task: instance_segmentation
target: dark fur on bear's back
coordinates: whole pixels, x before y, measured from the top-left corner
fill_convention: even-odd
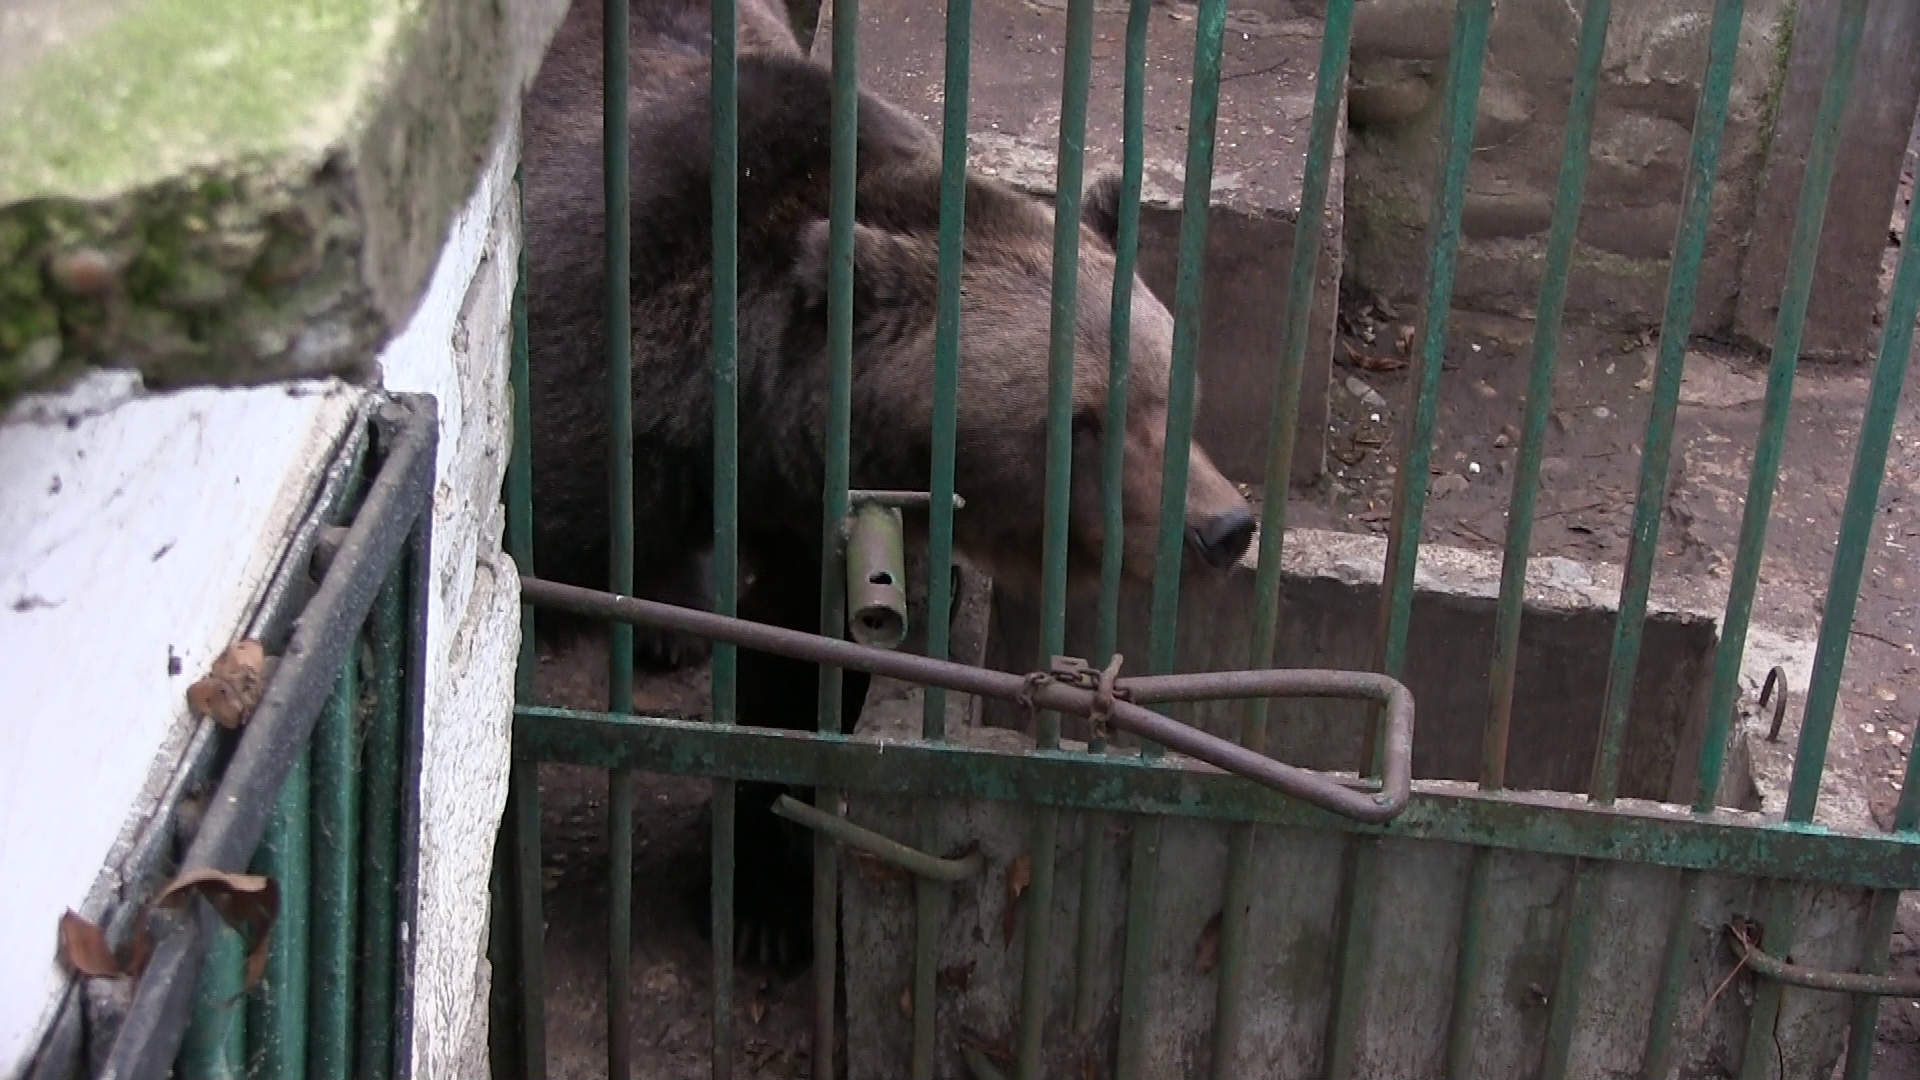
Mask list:
[[[739,415],[756,425],[741,438],[741,526],[750,548],[756,533],[788,534],[802,520],[818,533],[827,344],[824,290],[808,286],[804,264],[821,256],[812,224],[829,216],[831,83],[828,72],[797,56],[742,54],[738,70]],[[635,71],[636,97],[647,103],[630,122],[635,428],[637,504],[645,516],[637,542],[637,563],[669,558],[710,541],[712,379],[710,361],[712,236],[711,141],[705,64],[672,63],[675,86],[662,88],[658,76]],[[605,386],[599,141],[569,140],[552,159],[528,169],[529,245],[536,421],[546,453],[536,448],[536,483],[543,505],[535,551],[542,573],[586,583],[605,579],[605,409],[588,389]],[[860,107],[858,221],[894,233],[933,239],[939,226],[938,148],[924,126],[879,99],[863,94]],[[855,302],[860,361],[932,319],[933,281],[907,252],[909,265],[889,276],[864,265]],[[1043,237],[1051,226],[1044,211],[1022,196],[976,180],[968,204],[969,237],[991,235],[997,222]],[[872,425],[856,425],[854,455],[863,472],[892,474],[924,488],[929,447],[862,435]],[[867,382],[870,364],[856,362],[857,382]],[[541,244],[536,237],[565,237],[565,243]],[[592,471],[566,467],[593,461]]]

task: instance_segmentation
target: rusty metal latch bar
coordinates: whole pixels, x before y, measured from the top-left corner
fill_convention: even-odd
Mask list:
[[[798,824],[825,834],[842,843],[861,850],[923,878],[950,883],[962,881],[979,873],[985,862],[977,849],[957,858],[940,858],[908,846],[837,815],[828,813],[786,795],[781,795],[772,806],[774,813]]]
[[[1109,723],[1174,751],[1351,819],[1379,825],[1398,816],[1410,798],[1414,704],[1410,692],[1399,681],[1377,673],[1310,669],[1194,673],[1126,679],[1115,684]],[[600,619],[656,626],[756,650],[1005,701],[1031,701],[1038,707],[1092,718],[1099,696],[1096,691],[1060,682],[1049,673],[1040,680],[948,661],[894,652],[678,606],[521,577],[522,600]],[[1276,697],[1348,698],[1374,701],[1384,707],[1384,768],[1379,792],[1357,790],[1322,774],[1288,765],[1145,708],[1150,703]]]
[[[1761,976],[1780,983],[1816,990],[1887,997],[1920,998],[1920,979],[1880,974],[1832,972],[1783,961],[1761,950],[1743,919],[1728,923],[1726,929],[1734,951],[1740,962]]]

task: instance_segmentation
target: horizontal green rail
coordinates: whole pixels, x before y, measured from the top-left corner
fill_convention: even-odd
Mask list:
[[[539,760],[576,765],[845,789],[883,796],[977,798],[1116,812],[1346,831],[1586,858],[1884,889],[1920,889],[1920,833],[1849,833],[1814,826],[1767,823],[1742,812],[1666,813],[1629,804],[1600,808],[1577,796],[1511,792],[1489,795],[1446,783],[1421,782],[1403,814],[1385,826],[1360,823],[1280,795],[1248,780],[1162,761],[1039,750],[1014,755],[949,744],[877,741],[849,736],[721,727],[698,722],[526,706],[518,709],[514,736],[519,752]]]

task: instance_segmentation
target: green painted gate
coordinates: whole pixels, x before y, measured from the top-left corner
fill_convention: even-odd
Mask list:
[[[1254,851],[1263,830],[1291,826],[1335,837],[1342,850],[1317,1072],[1333,1079],[1361,1075],[1362,1005],[1382,972],[1372,947],[1395,912],[1383,909],[1382,884],[1406,841],[1469,847],[1443,1060],[1434,1071],[1474,1077],[1501,857],[1536,855],[1572,872],[1563,928],[1537,993],[1546,1015],[1538,1063],[1522,1070],[1548,1079],[1601,1074],[1582,1057],[1578,1026],[1601,1008],[1596,951],[1609,876],[1639,869],[1673,876],[1663,962],[1636,1008],[1644,1026],[1628,1073],[1658,1080],[1700,1071],[1699,1027],[1684,982],[1701,959],[1695,928],[1719,909],[1715,881],[1744,879],[1756,900],[1742,917],[1712,926],[1704,961],[1751,986],[1740,1053],[1720,1068],[1758,1079],[1823,1051],[1783,1051],[1776,1024],[1791,994],[1853,994],[1843,1075],[1868,1076],[1879,998],[1920,989],[1880,975],[1901,890],[1920,886],[1920,815],[1911,761],[1893,829],[1885,834],[1840,833],[1811,824],[1891,432],[1920,304],[1920,258],[1905,246],[1895,278],[1836,550],[1784,821],[1716,807],[1840,123],[1851,84],[1867,0],[1839,0],[1840,40],[1820,99],[1728,602],[1714,665],[1695,806],[1623,805],[1617,797],[1687,346],[1743,14],[1742,0],[1716,0],[1675,243],[1590,789],[1583,798],[1546,798],[1504,790],[1531,529],[1611,3],[1586,0],[1540,300],[1491,655],[1492,707],[1485,723],[1478,787],[1409,781],[1412,704],[1399,682],[1407,657],[1416,567],[1464,192],[1493,0],[1458,0],[1442,105],[1445,120],[1436,200],[1427,233],[1427,313],[1416,339],[1373,671],[1172,672],[1187,458],[1166,459],[1146,676],[1117,679],[1108,665],[1117,638],[1120,439],[1109,439],[1104,459],[1107,535],[1099,609],[1101,654],[1063,665],[1074,290],[1093,0],[1068,0],[1054,260],[1045,549],[1038,668],[1029,678],[947,663],[967,103],[969,0],[948,0],[926,658],[847,642],[847,592],[823,582],[822,633],[817,637],[736,620],[738,411],[736,369],[735,176],[715,170],[714,373],[717,585],[712,614],[559,586],[537,578],[532,546],[523,305],[515,358],[517,439],[508,475],[509,543],[533,606],[546,605],[610,621],[613,712],[604,715],[535,707],[529,699],[531,634],[521,664],[512,790],[496,869],[496,1076],[545,1076],[538,765],[564,762],[610,769],[611,880],[608,1070],[630,1076],[628,968],[634,775],[638,771],[712,777],[715,811],[713,941],[730,942],[734,783],[760,781],[918,801],[911,844],[861,827],[831,797],[820,808],[782,804],[816,832],[816,956],[833,957],[842,844],[899,865],[915,876],[910,1008],[911,1076],[932,1076],[955,1046],[976,1076],[1042,1076],[1056,1003],[1046,969],[1060,873],[1090,885],[1108,872],[1090,843],[1077,866],[1057,867],[1063,825],[1104,813],[1128,824],[1124,943],[1114,1040],[1091,1075],[1152,1076],[1144,1040],[1150,1012],[1163,830],[1196,819],[1227,828],[1210,1072],[1239,1076],[1236,1050],[1261,1003],[1248,994],[1249,961],[1285,944],[1252,936],[1246,898],[1266,885],[1255,877]],[[942,904],[957,885],[983,872],[979,858],[929,855],[937,800],[980,800],[1029,807],[1030,912],[1024,928],[1023,975],[1011,1043],[1000,1057],[935,1022]],[[857,6],[839,0],[831,37],[834,78],[830,339],[834,365],[822,530],[837,545],[851,510],[898,500],[848,489]],[[1185,163],[1168,446],[1190,437],[1225,0],[1201,0]],[[1313,775],[1266,759],[1266,702],[1280,696],[1367,697],[1381,706],[1358,776]],[[630,629],[637,622],[702,634],[716,640],[710,724],[631,715]],[[1124,167],[1109,403],[1109,431],[1125,422],[1129,286],[1139,237],[1148,0],[1131,0],[1126,52]],[[734,646],[766,649],[824,664],[819,734],[743,729],[733,723]],[[1317,236],[1326,212],[1355,0],[1328,0],[1299,222],[1299,236]],[[1270,428],[1267,491],[1284,492],[1290,471],[1313,289],[1315,244],[1295,244]],[[1867,889],[1864,937],[1870,944],[1856,972],[1816,971],[1778,958],[1791,955],[1808,886]],[[918,740],[881,742],[838,732],[838,669],[859,668],[928,687]],[[995,752],[949,738],[945,697],[950,690],[1038,705],[1037,745]],[[609,282],[626,282],[626,51],[606,50]],[[1260,527],[1254,656],[1271,658],[1281,586],[1286,499],[1269,498]],[[716,161],[734,161],[736,32],[733,0],[715,0],[712,115]],[[623,286],[608,296],[613,445],[631,445],[629,317]],[[1249,698],[1235,747],[1152,713],[1153,702]],[[712,1074],[734,1075],[733,967],[724,949],[715,950]],[[1142,737],[1138,752],[1060,746],[1059,712],[1087,715]],[[816,965],[813,1062],[834,1062],[836,965]],[[1077,1018],[1098,956],[1083,913],[1075,944]],[[616,495],[613,551],[632,552],[632,505]],[[630,492],[633,462],[625,450],[610,455],[613,492]],[[627,0],[608,0],[607,41],[625,41]],[[1163,747],[1220,766],[1220,772],[1181,767],[1162,756]],[[614,592],[630,591],[633,570],[615,555]]]

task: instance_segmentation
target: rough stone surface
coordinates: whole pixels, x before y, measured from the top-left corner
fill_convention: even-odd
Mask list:
[[[1258,482],[1265,476],[1267,431],[1305,163],[1320,38],[1320,22],[1272,1],[1237,5],[1228,13],[1204,269],[1198,373],[1202,388],[1197,431],[1222,472],[1240,482]],[[1063,0],[979,0],[974,4],[968,127],[971,166],[1050,199],[1055,193],[1065,17]],[[1193,5],[1155,6],[1149,30],[1139,272],[1144,282],[1170,309],[1174,306],[1195,28]],[[861,6],[860,54],[864,84],[940,128],[943,90],[944,20],[939,10],[898,0],[869,0]],[[1317,242],[1316,287],[1308,331],[1293,476],[1304,482],[1321,471],[1334,313],[1341,263],[1342,149],[1337,139],[1325,223]],[[1126,3],[1100,0],[1095,7],[1086,145],[1086,177],[1121,163]],[[815,54],[822,55],[828,31],[815,36]]]
[[[1692,0],[1622,0],[1613,7],[1567,309],[1628,326],[1655,324],[1661,316],[1697,97],[1706,62],[1710,5]],[[1470,165],[1454,304],[1473,309],[1529,316],[1536,306],[1553,198],[1557,188],[1579,26],[1579,5],[1558,0],[1508,0],[1495,6]],[[1452,4],[1438,0],[1360,0],[1356,8],[1351,80],[1354,126],[1348,152],[1347,269],[1353,282],[1403,303],[1420,297],[1426,264],[1424,230],[1437,177],[1442,119],[1441,85],[1450,48]],[[1746,5],[1694,324],[1700,332],[1729,328],[1741,287],[1742,256],[1780,99],[1793,18],[1792,0],[1755,0]]]
[[[366,378],[372,353],[409,318],[435,264],[448,224],[468,195],[507,106],[523,88],[561,10],[557,0],[520,0],[494,5],[434,0],[320,0],[263,8],[240,0],[30,0],[0,23],[0,307],[0,398],[60,384],[87,366],[133,366],[154,386],[262,382],[321,373]]]
[[[520,224],[513,171],[518,158],[518,139],[507,138],[495,147],[477,190],[454,223],[428,293],[406,330],[380,357],[381,380],[388,389],[433,393],[438,402],[440,441],[433,512],[421,779],[420,894],[415,969],[414,1073],[420,1077],[464,1075],[463,1057],[476,1041],[484,1048],[488,1017],[483,966],[489,914],[489,871],[507,786],[514,674],[520,642],[518,574],[502,547],[504,515],[500,494],[512,434],[509,384],[510,313],[519,253]]]
[[[1827,204],[1801,356],[1871,362],[1881,332],[1876,310],[1882,298],[1879,255],[1888,245],[1888,229],[1920,94],[1920,67],[1912,59],[1920,50],[1920,6],[1905,0],[1869,0],[1854,79],[1839,133],[1841,150]],[[1816,113],[1832,59],[1840,4],[1799,4],[1778,123],[1758,196],[1753,233],[1747,252],[1735,331],[1740,337],[1771,348]]]

